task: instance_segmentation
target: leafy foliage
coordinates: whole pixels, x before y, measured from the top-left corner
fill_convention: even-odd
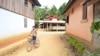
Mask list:
[[[100,56],[100,48],[96,49],[91,53],[89,54],[84,54],[81,56]]]
[[[43,8],[37,7],[35,7],[35,17],[36,21],[37,21],[44,18],[46,15],[46,13],[47,7]]]
[[[100,30],[100,18],[96,18],[98,19],[94,19],[94,21],[91,26],[90,29],[91,32],[93,33],[95,29],[96,31]]]
[[[55,5],[54,4],[50,10],[49,10],[51,15],[56,15],[57,13],[57,9]]]
[[[94,31],[100,31],[100,17],[99,17],[95,19],[94,20],[92,24],[91,23],[90,29],[91,33],[94,33]],[[97,49],[93,52],[87,55],[88,54],[82,56],[100,56],[100,48],[98,49]],[[98,37],[100,35],[99,33]]]
[[[73,46],[77,51],[81,56],[82,54],[85,49],[85,45],[84,45],[78,41],[74,38],[73,37],[69,37],[68,42],[70,45],[71,46]]]
[[[66,3],[65,3],[61,5],[59,9],[58,10],[54,4],[52,7],[52,8],[43,7],[45,8],[35,7],[35,17],[36,21],[41,20],[39,19],[44,19],[46,16],[51,15],[55,15],[60,19],[66,19],[66,15],[64,14],[62,14],[62,12],[64,9],[66,5]]]
[[[62,19],[66,19],[66,14],[61,15],[63,14],[62,13],[66,6],[66,3],[63,3],[58,10],[59,10],[59,14],[58,12],[59,15],[58,16]]]

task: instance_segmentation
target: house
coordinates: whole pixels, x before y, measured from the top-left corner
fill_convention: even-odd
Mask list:
[[[98,48],[99,46],[100,48],[100,38],[96,38],[97,36],[98,35],[94,33],[97,33],[95,32],[92,34],[90,31],[90,27],[92,23],[94,20],[95,19],[97,19],[100,15],[100,0],[69,0],[69,1],[64,10],[63,13],[66,13],[67,17],[66,22],[66,30],[67,34],[70,34],[78,37],[84,40],[94,44],[94,46]]]
[[[2,47],[8,45],[12,43],[20,40],[24,38],[26,38],[27,35],[30,31],[32,27],[35,23],[34,22],[34,6],[36,5],[37,6],[41,6],[39,2],[37,1],[39,0],[0,0],[0,47]],[[5,43],[6,41],[6,45]]]
[[[53,15],[48,15],[50,16],[45,16],[47,17],[43,20],[39,22],[42,23],[40,26],[45,29],[47,30],[45,31],[52,30],[60,31],[58,30],[63,31],[65,30],[65,21],[61,20],[59,20],[59,18],[57,16]]]
[[[53,20],[58,20],[60,19],[56,16],[54,15],[53,15],[46,16],[46,19]]]

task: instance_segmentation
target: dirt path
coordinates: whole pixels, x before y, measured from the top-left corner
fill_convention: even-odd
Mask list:
[[[66,49],[66,45],[63,40],[60,36],[65,33],[63,32],[48,32],[50,33],[46,32],[38,32],[38,39],[40,40],[40,44],[39,48],[34,48],[31,52],[27,52],[26,50],[26,46],[18,50],[12,54],[10,55],[6,55],[9,56],[73,56],[72,52],[71,54],[70,51],[67,47]]]

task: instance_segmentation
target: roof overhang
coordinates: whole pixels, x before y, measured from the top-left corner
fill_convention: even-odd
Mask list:
[[[83,0],[84,1],[80,4],[84,5],[86,4],[91,0]]]
[[[61,13],[64,14],[67,10],[68,12],[68,10],[73,3],[75,3],[76,0],[69,0],[68,3],[65,8],[63,12]],[[92,0],[83,0],[82,4],[81,2],[82,5],[86,4],[90,1]]]
[[[65,21],[60,20],[58,21],[47,21],[41,20],[38,22],[43,23],[56,23],[61,24],[65,24]]]
[[[74,2],[76,0],[69,0],[66,6],[65,7],[64,11],[61,13],[64,14]]]
[[[41,5],[38,0],[29,0],[31,1],[33,5],[41,6]]]
[[[38,0],[31,0],[36,4],[34,5],[40,6],[41,6],[41,5]]]

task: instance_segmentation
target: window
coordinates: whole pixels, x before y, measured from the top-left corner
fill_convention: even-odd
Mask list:
[[[28,6],[28,0],[25,0],[24,2],[25,6]]]
[[[71,13],[74,13],[74,8],[72,8]]]
[[[100,18],[100,0],[98,3],[97,1],[94,5],[94,18],[97,19],[95,18]]]
[[[87,19],[87,5],[85,5],[87,4],[83,5],[83,20]]]
[[[24,27],[27,28],[27,18],[24,18]]]
[[[69,16],[67,16],[66,23],[69,23]]]
[[[32,10],[34,10],[34,6],[36,5],[32,4]]]
[[[83,0],[82,4],[83,6],[83,17],[82,15],[83,20],[86,20],[87,18],[87,2],[90,0]]]

